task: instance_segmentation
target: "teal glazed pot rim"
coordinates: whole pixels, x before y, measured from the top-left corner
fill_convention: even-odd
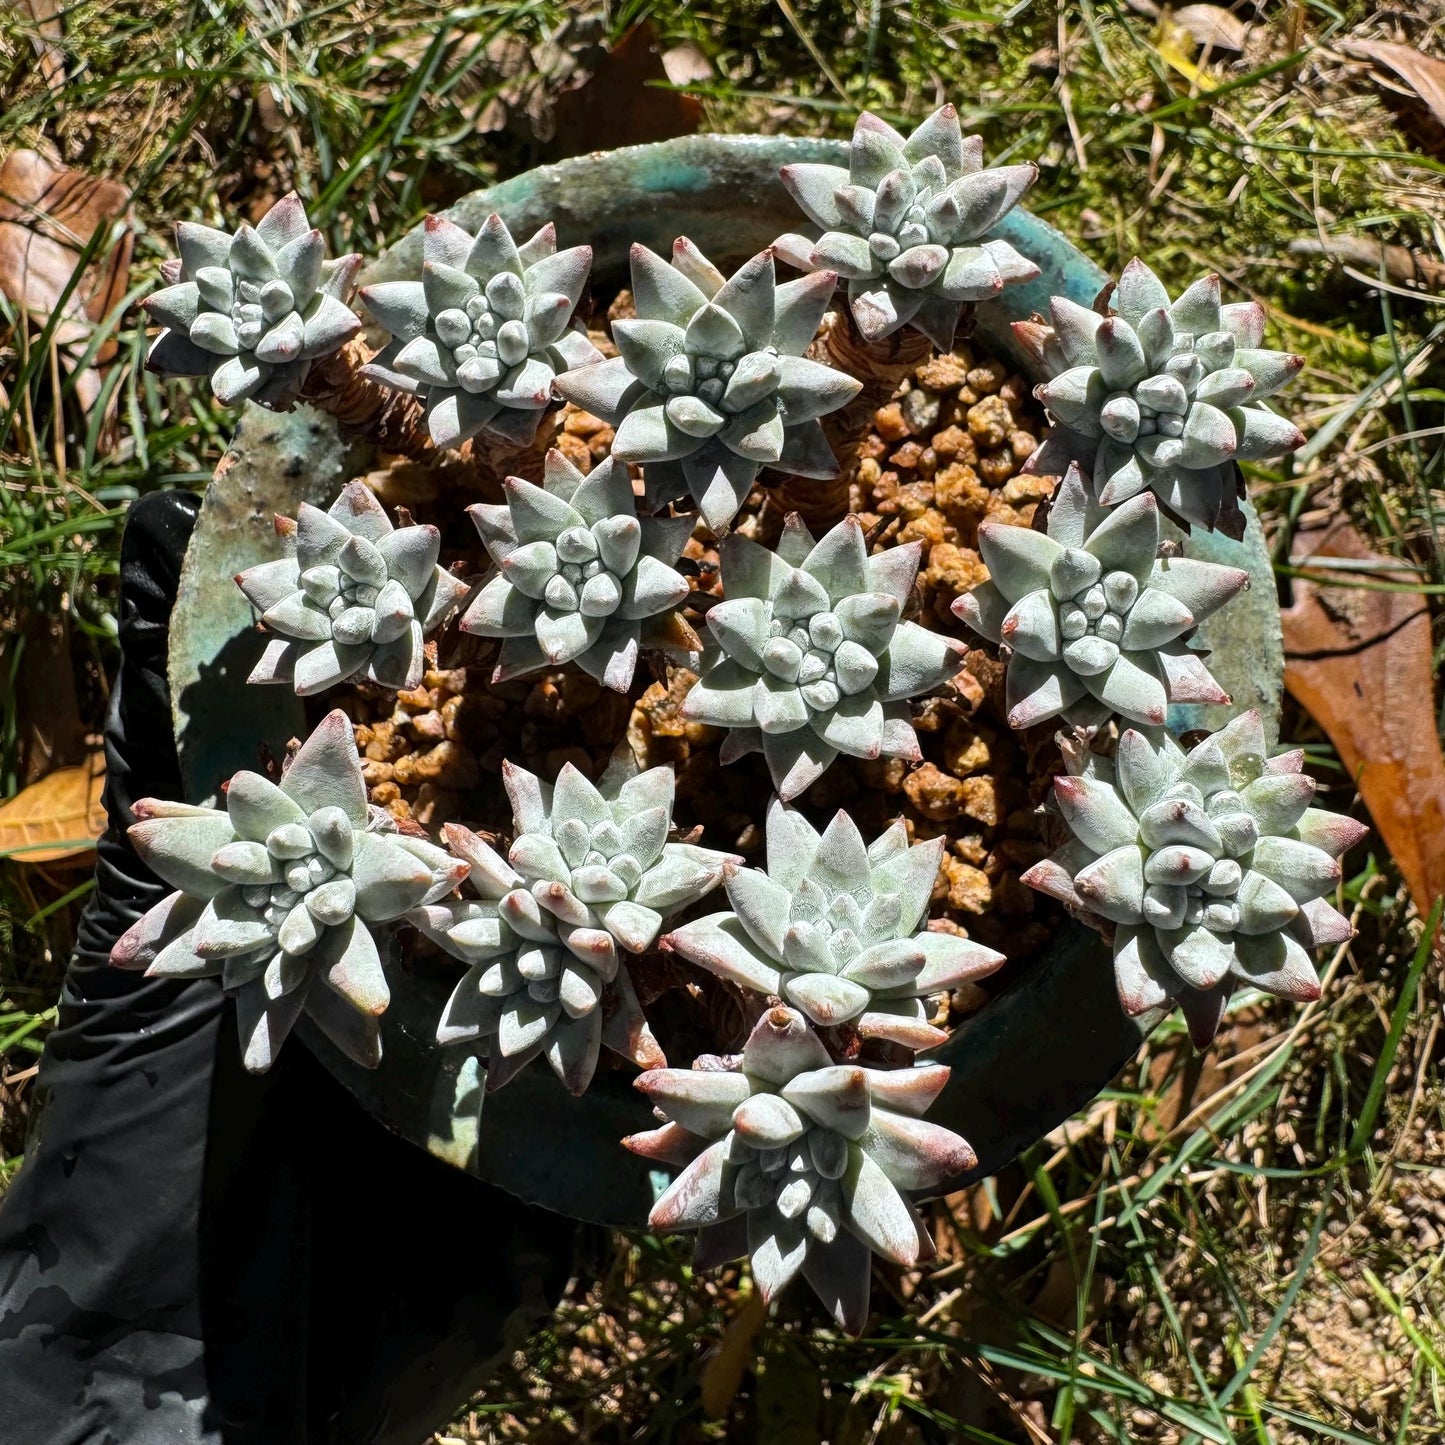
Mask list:
[[[668,1175],[621,1148],[619,1138],[654,1123],[628,1069],[601,1070],[586,1096],[573,1100],[544,1066],[530,1068],[482,1104],[482,1073],[474,1054],[436,1046],[433,1033],[446,994],[403,968],[394,936],[388,962],[394,1000],[383,1018],[384,1059],[374,1072],[349,1062],[303,1018],[298,1034],[377,1119],[448,1163],[555,1212],[611,1226],[640,1227]],[[366,449],[343,444],[330,417],[304,408],[279,416],[248,406],[203,507],[186,557],[171,629],[169,668],[175,728],[188,800],[210,801],[233,771],[256,765],[259,746],[278,756],[305,725],[300,701],[283,689],[245,685],[262,645],[248,605],[231,580],[238,571],[277,555],[273,513],[291,514],[302,499],[323,505],[371,460]],[[791,161],[847,162],[842,141],[745,136],[700,136],[584,156],[527,172],[465,198],[445,214],[472,231],[494,210],[521,236],[555,220],[560,244],[592,243],[596,281],[622,282],[635,240],[666,254],[676,236],[687,235],[727,270],[799,223],[799,213],[776,176]],[[930,1117],[969,1138],[980,1159],[974,1178],[995,1171],[1094,1097],[1129,1059],[1158,1017],[1129,1020],[1117,1005],[1108,950],[1093,931],[1071,922],[1060,930],[1048,952],[929,1055],[954,1070]],[[1191,555],[1248,568],[1254,585],[1199,629],[1213,653],[1211,669],[1233,696],[1233,708],[1175,707],[1169,718],[1174,731],[1217,727],[1242,708],[1259,707],[1272,735],[1277,729],[1284,666],[1278,607],[1259,522],[1249,507],[1245,543],[1196,531]],[[978,308],[975,336],[1027,373],[1033,370],[1011,335],[1010,322],[1044,311],[1052,294],[1091,304],[1108,279],[1057,230],[1023,210],[1015,210],[995,232],[1041,266],[1041,276]],[[396,278],[420,266],[419,226],[367,267],[364,282]]]

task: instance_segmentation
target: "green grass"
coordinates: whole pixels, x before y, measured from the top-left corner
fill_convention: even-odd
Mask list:
[[[739,1387],[715,1420],[702,1407],[708,1353],[752,1322],[745,1280],[694,1280],[677,1243],[621,1239],[600,1282],[578,1292],[454,1430],[481,1440],[1064,1441],[1432,1442],[1445,1433],[1445,1286],[1439,966],[1388,858],[1380,852],[1343,890],[1362,932],[1328,964],[1325,998],[1299,1011],[1262,999],[1237,1001],[1225,1057],[1201,1066],[1172,1024],[1159,1029],[1101,1102],[985,1185],[934,1207],[942,1257],[929,1271],[880,1283],[881,1333],[855,1342],[834,1336],[803,1297],[786,1299],[744,1351]],[[1040,159],[1032,205],[1111,271],[1139,251],[1176,287],[1209,266],[1271,307],[1277,339],[1312,357],[1293,403],[1313,438],[1291,466],[1252,477],[1286,586],[1294,527],[1315,509],[1345,510],[1379,547],[1379,564],[1328,580],[1424,592],[1443,648],[1440,515],[1445,506],[1445,320],[1436,297],[1378,290],[1288,246],[1326,231],[1412,246],[1438,258],[1443,153],[1422,148],[1340,43],[1354,35],[1432,43],[1433,13],[1373,21],[1369,5],[1268,5],[1244,56],[1208,65],[1202,85],[1161,52],[1154,22],[1126,4],[732,3],[625,0],[608,13],[612,35],[648,18],[668,44],[691,40],[713,61],[714,77],[699,87],[710,128],[846,132],[861,105],[902,123],[950,95],[996,159]],[[0,9],[0,150],[33,145],[132,187],[138,228],[131,297],[155,283],[175,217],[217,221],[296,187],[335,248],[375,252],[428,211],[548,153],[521,128],[480,136],[476,122],[504,86],[487,68],[488,44],[508,35],[536,44],[572,13],[561,3],[277,5],[251,0],[179,5],[87,0],[66,10],[68,76],[61,106],[42,85],[15,7]],[[82,416],[69,389],[55,405],[46,336],[21,348],[13,312],[0,323],[0,797],[23,780],[29,721],[12,705],[37,615],[67,619],[84,726],[97,729],[115,653],[114,585],[124,508],[146,490],[203,482],[223,451],[228,423],[196,388],[160,384],[143,372],[144,325],[128,306],[101,328],[119,347],[108,379],[117,435]],[[27,1072],[37,1057],[74,927],[76,876],[0,863],[0,1185],[21,1148]],[[1354,800],[1330,748],[1307,717],[1286,716],[1336,809]]]

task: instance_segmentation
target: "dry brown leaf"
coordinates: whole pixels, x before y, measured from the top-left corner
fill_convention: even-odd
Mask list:
[[[607,58],[608,15],[604,7],[569,8],[559,23],[533,44],[511,30],[485,38],[475,31],[462,38],[454,57],[459,77],[456,93],[462,98],[487,95],[474,123],[478,133],[506,132],[545,144],[553,139],[555,128],[553,109],[558,95],[581,85]],[[410,67],[421,61],[427,42],[425,31],[417,31],[385,47],[378,53],[389,63],[399,62]]]
[[[83,251],[97,230],[124,218],[131,199],[128,189],[119,183],[78,171],[55,167],[35,151],[16,150],[0,166],[0,291],[41,326],[58,306]],[[61,348],[83,348],[93,330],[123,298],[128,283],[133,237],[128,222],[119,241],[101,251],[66,302],[64,318],[54,334]],[[77,378],[77,395],[87,411],[100,391],[100,371],[116,355],[116,341],[109,337],[96,352],[95,367]]]
[[[685,42],[661,54],[655,29],[646,21],[633,28],[613,47],[608,49],[608,12],[604,6],[570,7],[564,19],[534,44],[509,31],[485,41],[475,34],[464,39],[455,58],[466,69],[457,89],[461,96],[485,96],[473,125],[482,134],[506,132],[537,144],[542,159],[557,159],[594,149],[603,130],[617,146],[666,139],[696,130],[701,109],[696,99],[667,91],[666,84],[690,85],[712,77],[711,66],[699,49]],[[388,64],[414,64],[421,59],[420,38],[411,35],[379,52]]]
[[[59,98],[63,92],[65,79],[65,59],[63,53],[63,27],[59,0],[12,0],[11,7],[28,14],[34,25],[31,40],[37,54],[42,75],[53,96]]]
[[[554,107],[555,133],[546,155],[554,159],[585,153],[596,148],[599,135],[607,135],[609,144],[619,147],[669,139],[696,132],[701,120],[701,103],[694,97],[666,88],[668,79],[655,28],[645,21],[631,28],[608,53],[584,83],[558,96]]]
[[[1173,11],[1173,19],[1202,47],[1206,46],[1216,53],[1225,52],[1242,52],[1245,41],[1245,23],[1226,8],[1210,4],[1190,4]]]
[[[744,1300],[725,1327],[716,1347],[708,1354],[700,1374],[700,1393],[704,1414],[710,1419],[723,1419],[733,1403],[747,1371],[756,1367],[756,1337],[767,1316],[767,1306],[760,1291],[755,1288]]]
[[[17,863],[38,864],[83,858],[94,850],[94,841],[107,824],[102,798],[105,779],[104,752],[95,750],[86,764],[56,769],[0,806],[0,855],[11,855]]]
[[[1324,584],[1296,578],[1293,605],[1282,611],[1288,689],[1324,728],[1361,795],[1386,849],[1396,862],[1419,909],[1424,913],[1445,890],[1445,764],[1437,738],[1432,667],[1431,627],[1427,605],[1420,594]],[[1379,558],[1349,522],[1296,534],[1294,563],[1307,566],[1310,556],[1367,560]]]
[[[1406,83],[1427,106],[1438,123],[1445,127],[1445,61],[1426,55],[1409,45],[1373,40],[1352,40],[1342,44],[1347,53],[1372,60],[1392,71]]]

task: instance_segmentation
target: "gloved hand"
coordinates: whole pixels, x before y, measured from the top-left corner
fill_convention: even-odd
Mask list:
[[[124,655],[106,727],[108,829],[99,844],[96,879],[37,1080],[37,1121],[23,1167],[0,1205],[0,1445],[417,1445],[451,1416],[556,1301],[572,1270],[578,1227],[452,1170],[384,1130],[294,1041],[270,1073],[257,1079],[242,1070],[234,1021],[216,980],[154,980],[109,966],[109,949],[122,932],[170,889],[140,863],[125,837],[136,797],[181,797],[166,678],[167,624],[200,499],[185,492],[147,496],[132,507],[122,545],[120,636]]]

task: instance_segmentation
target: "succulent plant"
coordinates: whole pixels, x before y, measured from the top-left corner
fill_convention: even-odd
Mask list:
[[[641,954],[655,943],[666,917],[715,888],[733,855],[668,840],[675,789],[674,771],[665,765],[639,772],[629,750],[623,748],[596,787],[570,762],[561,769],[554,789],[523,768],[504,762],[502,777],[514,810],[515,837],[506,859],[466,828],[448,824],[447,841],[467,862],[481,902],[444,903],[418,909],[410,920],[444,949],[472,965],[444,1009],[437,1036],[440,1043],[494,1040],[487,1087],[497,1089],[542,1052],[572,1094],[586,1091],[603,1042],[647,1067],[664,1059],[648,1029],[618,950]],[[604,1027],[603,986],[614,984],[618,1005]]]
[[[1081,771],[1055,779],[1056,800],[1074,838],[1023,876],[1030,885],[1114,925],[1114,967],[1120,1001],[1131,1016],[1179,1001],[1199,1047],[1213,1038],[1233,986],[1243,983],[1285,998],[1311,1000],[1319,996],[1319,982],[1307,950],[1347,940],[1354,929],[1325,899],[1342,875],[1337,858],[1365,834],[1362,824],[1311,806],[1316,782],[1301,772],[1302,750],[1268,757],[1261,715],[1249,710],[1186,752],[1163,730],[1123,732],[1113,761],[1088,753]]]
[[[148,798],[137,801],[129,837],[141,860],[176,890],[129,928],[112,949],[111,963],[155,976],[187,978],[219,975],[226,992],[234,994],[245,1067],[255,1073],[267,1070],[303,1008],[342,1051],[369,1067],[379,1062],[381,1047],[377,1018],[388,1007],[389,991],[371,929],[451,891],[465,874],[466,865],[425,840],[398,833],[389,814],[370,808],[349,718],[338,709],[327,715],[294,755],[278,786],[256,772],[239,771],[226,787],[224,810]]]
[[[709,610],[706,623],[714,645],[704,653],[703,672],[684,700],[684,717],[730,730],[721,750],[724,763],[761,747],[782,799],[794,798],[825,772],[839,753],[862,758],[921,756],[906,700],[935,688],[955,673],[962,644],[900,618],[918,569],[922,544],[914,542],[868,556],[861,523],[850,514],[816,542],[796,514],[789,515],[776,553],[735,534],[719,547],[724,598]]]
[[[862,336],[871,343],[911,324],[943,350],[950,350],[964,304],[993,299],[1007,283],[1034,279],[1040,269],[1003,239],[984,240],[1036,180],[1037,167],[1031,164],[984,169],[982,139],[962,135],[955,107],[945,104],[906,138],[876,116],[864,111],[856,121],[847,169],[829,164],[797,163],[782,167],[782,181],[821,234],[812,236],[790,233],[773,243],[778,256],[801,269],[833,271],[847,282],[852,314]]]
[[[1170,702],[1225,703],[1231,701],[1189,643],[1194,627],[1249,584],[1247,571],[1180,556],[1161,557],[1158,507],[1153,493],[1140,494],[1107,512],[1094,499],[1076,464],[1071,464],[1053,498],[1045,532],[989,521],[979,527],[979,548],[991,579],[954,601],[953,612],[983,637],[1011,648],[1006,683],[1008,722],[1019,729],[1058,715],[1074,726],[1100,725],[1115,714],[1142,724],[1162,725]]]
[[[820,836],[802,816],[775,799],[767,816],[767,871],[728,865],[723,874],[731,909],[687,923],[667,936],[663,943],[694,963],[741,986],[781,998],[822,1028],[851,1022],[859,1034],[922,1049],[944,1041],[948,1034],[930,1024],[924,999],[995,970],[1004,956],[950,932],[921,931],[947,840],[942,836],[910,847],[906,826],[899,819],[870,845],[849,816],[841,809]]]
[[[560,372],[601,359],[573,315],[590,272],[592,249],[585,245],[557,251],[555,227],[549,223],[519,247],[499,215],[491,214],[475,237],[442,216],[427,216],[423,240],[424,260],[420,279],[377,283],[360,289],[361,301],[392,339],[362,372],[387,387],[421,396],[431,441],[440,448],[455,447],[485,429],[512,444],[531,442]]]
[[[166,263],[162,273],[167,285],[142,301],[151,318],[165,327],[152,345],[145,364],[156,373],[208,377],[215,398],[228,407],[249,399],[278,411],[289,407],[298,395],[313,361],[337,351],[361,329],[346,301],[361,257],[355,254],[328,261],[323,233],[310,227],[300,198],[292,192],[274,204],[254,228],[243,222],[234,234],[193,223],[180,222],[176,229],[179,258]]]
[[[296,519],[276,518],[285,556],[242,571],[235,579],[273,636],[248,680],[253,683],[286,682],[305,697],[357,676],[393,689],[416,688],[424,671],[423,639],[466,594],[468,586],[437,565],[441,535],[433,525],[409,525],[395,529],[374,494],[360,481],[349,482],[327,511],[302,502]]]
[[[706,1269],[748,1253],[757,1285],[768,1302],[801,1271],[842,1328],[857,1334],[867,1318],[871,1251],[905,1267],[933,1257],[932,1241],[904,1191],[931,1188],[973,1166],[976,1156],[962,1137],[920,1118],[948,1080],[949,1068],[934,1064],[887,1071],[834,1062],[800,1012],[779,1005],[764,1013],[737,1059],[704,1056],[690,1069],[660,1069],[645,1073],[635,1082],[665,1120],[662,1127],[624,1140],[632,1151],[663,1162],[687,1165],[655,1204],[648,1223],[656,1230],[699,1230],[694,1266]]]
[[[625,692],[631,684],[640,648],[649,646],[688,654],[702,645],[675,609],[691,591],[689,581],[673,568],[692,531],[691,517],[638,520],[627,466],[611,456],[584,476],[559,450],[547,454],[542,487],[514,477],[505,480],[506,505],[477,504],[468,509],[498,570],[481,590],[461,621],[463,631],[505,639],[492,681],[498,682],[540,669],[573,661],[604,685]]]
[[[1077,459],[1089,470],[1100,504],[1112,507],[1150,488],[1181,525],[1196,524],[1240,538],[1245,523],[1237,501],[1243,490],[1235,462],[1279,456],[1303,445],[1300,429],[1262,404],[1282,389],[1303,367],[1303,357],[1263,349],[1264,311],[1256,302],[1221,305],[1219,277],[1212,274],[1199,279],[1174,302],[1154,273],[1136,257],[1124,269],[1107,316],[1058,296],[1051,301],[1051,325],[1025,321],[1013,327],[1020,340],[1053,376],[1035,389],[1057,426],[1026,467],[1038,473],[1062,472],[1068,460]]]
[[[630,251],[635,318],[615,321],[611,332],[621,355],[559,378],[559,393],[617,428],[611,455],[643,466],[647,501],[651,509],[690,495],[708,526],[719,536],[727,529],[764,465],[812,479],[835,476],[839,468],[817,419],[845,404],[862,386],[854,378],[802,355],[815,336],[836,281],[825,273],[777,286],[772,252],[764,250],[726,280],[689,240],[675,242],[672,265],[640,244]]]

